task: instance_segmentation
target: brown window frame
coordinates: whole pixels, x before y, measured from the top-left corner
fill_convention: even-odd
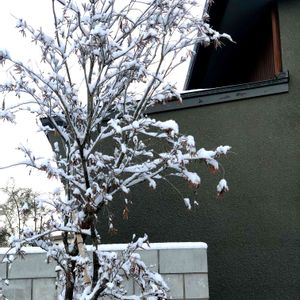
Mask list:
[[[280,28],[278,10],[278,6],[275,4],[273,4],[271,13],[272,25],[273,48],[274,57],[274,61],[275,75],[278,76],[282,71],[282,56],[281,47],[280,32]]]

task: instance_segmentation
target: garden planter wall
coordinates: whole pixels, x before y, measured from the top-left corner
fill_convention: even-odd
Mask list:
[[[151,244],[151,248],[139,252],[147,266],[152,266],[153,270],[157,271],[162,274],[164,278],[171,290],[170,295],[173,299],[209,299],[207,264],[207,244],[195,242],[193,243],[163,243]],[[54,262],[47,263],[45,253],[39,248],[28,248],[25,259],[18,258],[9,269],[6,263],[0,265],[0,275],[3,279],[7,277],[9,280],[9,286],[4,286],[4,294],[11,300],[41,300],[56,300],[57,292],[55,285],[55,279],[56,275]],[[125,248],[126,244],[115,244],[113,245],[102,245],[101,249],[106,250],[119,251]],[[135,293],[136,286],[132,281],[124,282],[129,294]],[[8,249],[1,249],[1,257]]]

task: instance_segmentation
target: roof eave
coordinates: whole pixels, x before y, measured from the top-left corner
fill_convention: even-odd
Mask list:
[[[193,68],[195,63],[196,57],[196,55],[200,46],[200,44],[198,43],[194,45],[194,47],[193,52],[195,53],[192,57],[190,62],[189,65],[187,73],[187,77],[186,77],[184,85],[183,90],[186,90],[190,80]],[[212,2],[211,0],[205,0],[204,9],[203,8],[202,19],[206,13],[208,13],[210,6]]]

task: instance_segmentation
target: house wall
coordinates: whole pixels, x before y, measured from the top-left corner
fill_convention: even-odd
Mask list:
[[[122,208],[115,208],[115,222],[119,233],[111,238],[102,231],[102,241],[128,241],[133,233],[140,234],[147,232],[152,242],[171,241],[204,241],[208,243],[208,256],[210,292],[210,299],[273,299],[299,299],[300,273],[299,249],[300,243],[299,199],[300,191],[300,53],[300,2],[295,0],[279,2],[279,9],[283,62],[283,68],[290,71],[290,92],[285,94],[263,97],[165,113],[157,114],[153,117],[161,119],[176,119],[180,125],[182,132],[194,135],[199,147],[211,148],[223,144],[230,144],[233,148],[232,153],[221,160],[231,191],[222,198],[216,198],[216,184],[223,171],[217,176],[207,172],[206,167],[198,164],[194,166],[202,175],[202,186],[196,192],[187,188],[185,183],[178,180],[172,180],[173,187],[166,181],[160,182],[154,195],[146,185],[134,190],[129,199],[134,202],[129,209],[129,221],[122,221]],[[192,211],[187,211],[182,200],[186,195],[200,202]]]
[[[169,296],[175,299],[196,299],[207,300],[209,296],[207,265],[207,245],[203,243],[176,243],[175,245],[171,243],[163,243],[161,244],[151,244],[151,249],[138,251],[147,266],[152,266],[153,271],[158,271],[163,277],[171,290]],[[9,278],[9,285],[3,285],[3,294],[10,300],[56,300],[58,292],[55,285],[56,275],[54,262],[46,263],[46,255],[38,248],[28,248],[29,253],[25,255],[24,259],[17,259],[10,267],[5,263],[0,265],[0,275],[2,279]],[[133,282],[124,280],[124,284],[129,295],[141,292]],[[119,245],[103,245],[99,248],[104,251],[119,251],[126,248],[127,244]],[[4,250],[0,248],[0,254],[5,253],[8,249]],[[0,255],[1,260],[4,255]]]

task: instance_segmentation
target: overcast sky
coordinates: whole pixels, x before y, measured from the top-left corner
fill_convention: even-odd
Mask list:
[[[53,25],[51,4],[52,0],[11,0],[7,1],[2,1],[0,12],[0,48],[8,49],[11,56],[20,60],[25,61],[38,59],[37,51],[35,53],[35,48],[31,46],[29,40],[24,39],[15,27],[16,19],[22,17],[35,27],[42,27],[49,31]],[[36,156],[43,155],[41,156],[51,157],[52,153],[50,145],[44,133],[37,131],[36,122],[33,115],[24,113],[19,115],[17,119],[17,125],[13,125],[0,121],[0,166],[7,165],[23,159],[22,155],[16,149],[20,144],[30,145]],[[41,173],[36,171],[29,174],[29,168],[17,167],[0,171],[0,188],[6,185],[7,181],[10,177],[14,177],[18,187],[30,187],[39,192],[45,192],[53,190],[58,184],[57,182],[51,182]],[[187,65],[179,70],[173,75],[174,81],[179,82],[178,87],[181,90],[185,77],[181,75],[186,73]],[[5,102],[14,101],[13,94],[7,98]],[[4,72],[0,70],[0,81],[6,76]],[[0,203],[3,197],[0,193]],[[3,99],[0,99],[1,104]]]
[[[16,21],[15,17],[22,17],[34,26],[41,26],[45,28],[51,28],[52,24],[51,11],[51,1],[47,0],[11,0],[7,1],[2,1],[0,12],[0,48],[8,49],[10,55],[23,61],[34,60],[37,58],[36,52],[28,40],[24,39],[15,27]],[[29,145],[36,154],[42,156],[51,157],[52,153],[50,145],[44,133],[37,132],[38,128],[34,116],[28,113],[23,113],[17,116],[17,124],[15,125],[0,121],[0,166],[7,165],[23,159],[22,154],[15,149],[20,145]],[[57,187],[59,183],[47,179],[42,172],[34,171],[30,173],[28,168],[22,167],[15,167],[10,169],[0,170],[0,187],[4,187],[10,177],[14,177],[17,186],[22,187],[30,187],[39,192],[47,192],[51,191]],[[6,103],[10,101],[14,101],[14,95],[6,97]],[[5,75],[2,70],[0,73],[0,79],[4,79]],[[0,203],[3,196],[0,194]],[[1,104],[3,99],[0,99]]]

